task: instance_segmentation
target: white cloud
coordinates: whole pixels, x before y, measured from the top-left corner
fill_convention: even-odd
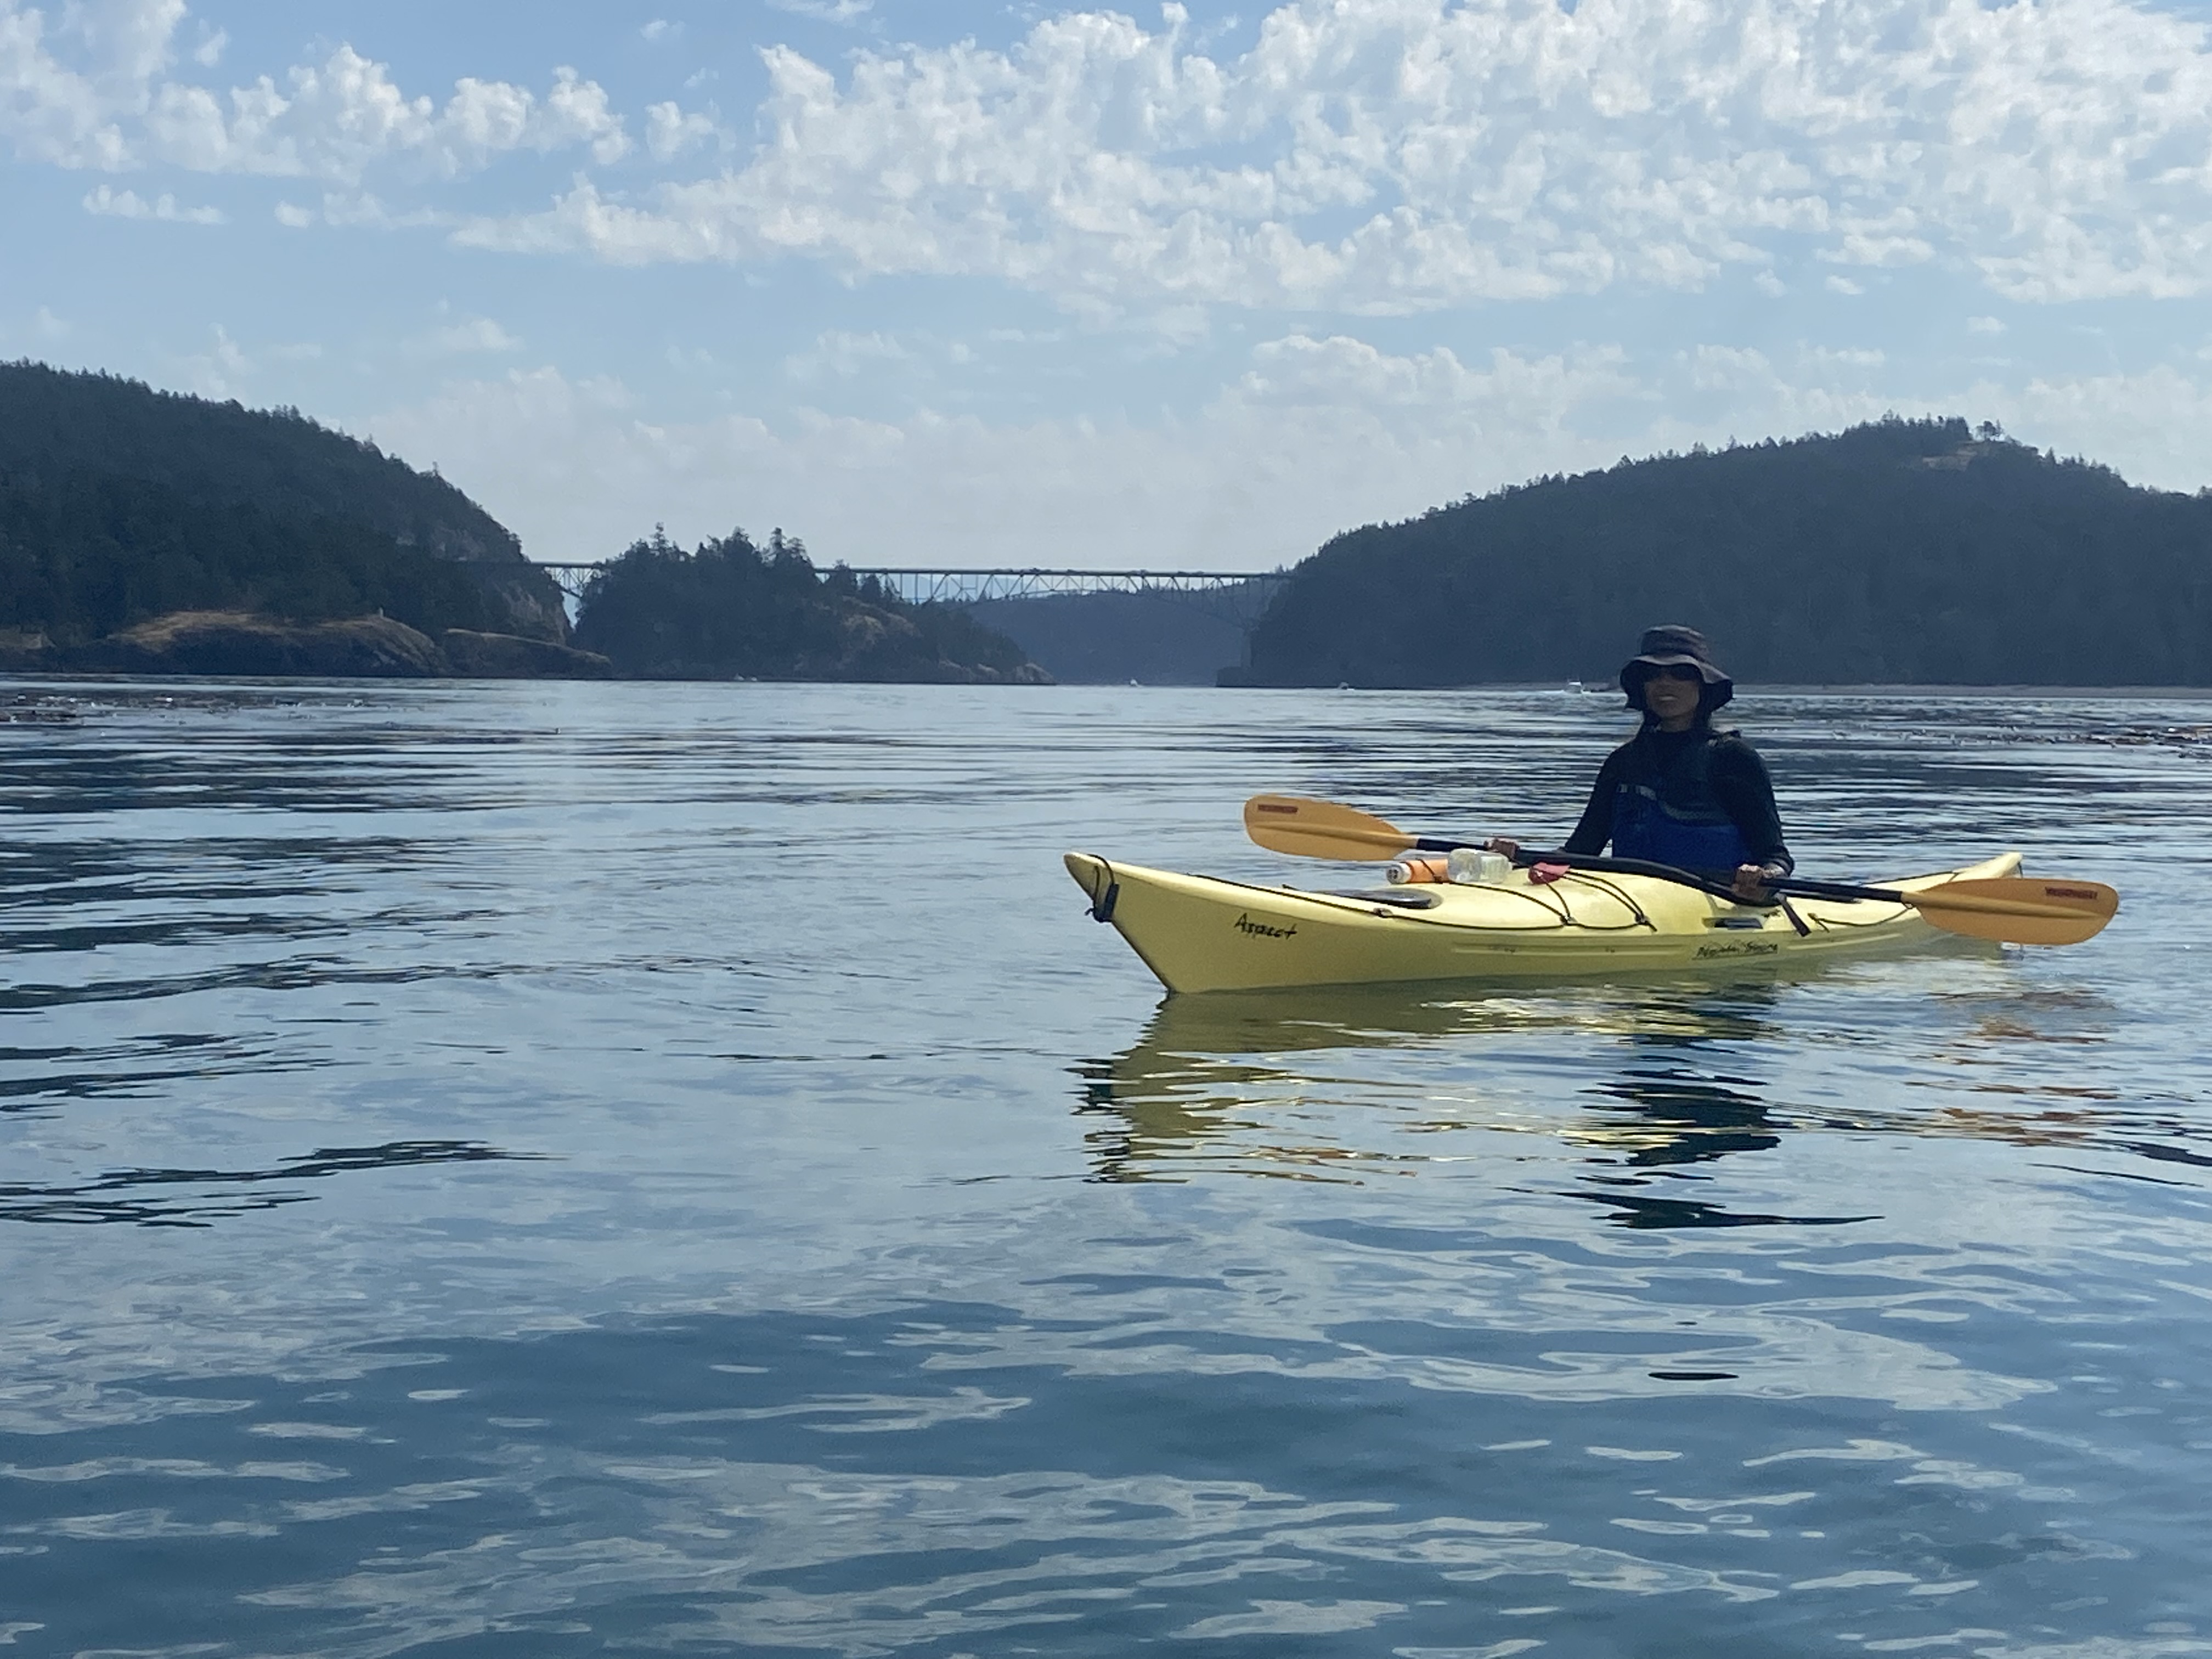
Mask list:
[[[206,352],[182,359],[176,364],[181,379],[191,389],[210,398],[226,399],[240,395],[257,366],[222,325],[213,328],[213,343]]]
[[[874,363],[907,364],[915,362],[915,354],[893,336],[878,331],[866,333],[833,330],[819,335],[811,350],[786,357],[783,366],[786,374],[796,380],[812,380],[825,374],[850,379]]]
[[[1048,545],[1055,561],[1116,565],[1163,559],[1265,567],[1298,557],[1344,524],[1400,514],[1562,462],[1562,444],[1585,465],[1611,458],[1603,444],[1565,431],[1573,410],[1633,390],[1611,350],[1562,358],[1496,354],[1477,368],[1442,350],[1394,359],[1358,341],[1291,337],[1255,351],[1252,369],[1190,420],[1149,427],[1080,419],[1001,426],[927,410],[894,423],[807,411],[775,424],[750,414],[684,425],[648,419],[619,382],[570,380],[550,368],[452,386],[427,404],[377,414],[373,427],[396,453],[432,454],[544,558],[608,556],[658,520],[686,539],[775,521],[802,530],[819,556],[856,562],[957,558],[963,562],[1030,562]]]
[[[434,355],[505,354],[520,350],[524,343],[492,319],[470,318],[438,328],[416,342],[416,349]]]
[[[63,40],[74,33],[79,41],[95,49],[106,46],[108,64],[105,73],[82,72],[67,66],[55,55],[43,12],[0,0],[0,134],[23,159],[70,167],[118,167],[127,164],[131,147],[119,118],[131,90],[135,66],[149,77],[162,66],[160,53],[149,54],[140,33],[102,27],[102,13],[87,12],[76,31],[64,26]],[[171,11],[170,27],[182,13],[182,4],[154,9],[155,15]]]
[[[218,65],[228,43],[228,33],[220,29],[216,29],[204,33],[204,38],[191,53],[192,60],[204,69]]]
[[[386,230],[445,226],[453,222],[452,216],[430,208],[395,211],[373,192],[325,192],[318,209],[305,208],[289,202],[278,203],[274,213],[281,224],[298,229],[319,222],[335,228]]]
[[[859,275],[918,272],[992,276],[1051,294],[1067,306],[1131,309],[1173,301],[1392,312],[1595,291],[1619,284],[1695,289],[1733,264],[1763,269],[1784,242],[1862,267],[1950,261],[2015,300],[2190,295],[2212,287],[2212,56],[2203,25],[2115,0],[1988,6],[1965,0],[1589,0],[1568,11],[1547,1],[1291,0],[1267,15],[1243,57],[1218,63],[1193,46],[1178,6],[1157,32],[1103,11],[1052,16],[1004,52],[969,44],[856,53],[844,79],[785,46],[767,49],[766,139],[744,167],[629,199],[582,180],[544,213],[470,226],[470,243],[530,251],[585,247],[615,263],[817,257]]]
[[[394,160],[447,177],[477,171],[504,153],[583,148],[603,166],[622,158],[629,143],[602,87],[563,67],[543,96],[512,83],[462,78],[441,108],[426,96],[403,94],[386,67],[343,44],[320,63],[291,68],[281,85],[267,76],[224,94],[172,76],[182,0],[71,0],[52,30],[46,13],[13,0],[0,0],[0,137],[27,160],[110,171],[165,163],[196,171],[357,179],[369,166]],[[204,67],[218,58],[226,38],[215,33],[191,54]]]
[[[1801,348],[1778,361],[1758,350],[1705,346],[1683,356],[1676,379],[1662,378],[1654,389],[1665,412],[1643,429],[1647,447],[1680,449],[1728,432],[1764,435],[1835,429],[1890,412],[1956,414],[1977,422],[1993,418],[2021,441],[2066,453],[2083,453],[2113,465],[2136,483],[2191,491],[2212,483],[2212,462],[2202,438],[2212,427],[2212,362],[2196,377],[2169,363],[2102,375],[2032,375],[2022,380],[1920,379],[1909,362],[1901,369],[1882,353]]]
[[[205,89],[170,83],[155,93],[146,124],[149,158],[200,170],[353,180],[380,161],[403,158],[444,176],[477,172],[499,155],[525,149],[542,153],[583,145],[603,164],[620,158],[629,143],[603,88],[563,67],[544,98],[512,83],[463,78],[441,109],[426,97],[404,95],[384,66],[342,45],[322,64],[293,69],[282,92],[268,77],[231,94],[228,111]]]
[[[1960,405],[1997,421],[2015,438],[2064,454],[2083,454],[2119,468],[2131,481],[2192,491],[2212,486],[2212,453],[2209,453],[2203,434],[2212,431],[2212,375],[2193,378],[2172,365],[2160,365],[2142,372],[2083,376],[2033,376],[2024,387],[1985,381],[1968,389]]]
[[[80,42],[88,57],[100,66],[101,79],[109,84],[125,86],[142,83],[164,70],[174,58],[173,33],[187,13],[184,0],[74,0],[60,12],[60,33]]]
[[[210,398],[254,401],[269,396],[265,388],[257,394],[255,388],[265,364],[295,365],[317,362],[325,356],[323,345],[314,342],[261,343],[250,350],[220,324],[212,326],[210,343],[205,350],[170,360],[168,377],[189,390]]]
[[[1473,374],[1437,360],[1406,370],[1352,360],[1337,372],[1399,386],[1414,402],[1404,410],[1344,413],[1325,400],[1328,371],[1305,356],[1335,361],[1336,343],[1306,342],[1225,392],[1194,422],[1150,428],[1078,419],[1006,426],[927,410],[895,423],[805,411],[776,424],[748,414],[689,424],[648,420],[618,382],[569,380],[551,368],[452,386],[428,404],[377,414],[373,428],[395,453],[439,455],[447,473],[518,532],[538,558],[608,556],[658,521],[684,539],[776,522],[802,531],[819,557],[852,562],[1033,562],[1046,546],[1055,562],[1115,565],[1173,560],[1265,567],[1300,556],[1346,521],[1419,508],[1536,464],[1561,417],[1558,401],[1587,385],[1588,370],[1512,358]],[[1438,422],[1453,391],[1492,400]]]
[[[84,210],[94,216],[209,225],[227,223],[227,215],[215,207],[180,207],[172,194],[162,192],[149,202],[129,189],[118,192],[104,183],[82,198]]]
[[[927,409],[892,422],[806,410],[774,419],[750,413],[690,422],[656,419],[620,381],[572,380],[549,368],[451,384],[430,400],[376,414],[372,428],[398,454],[440,456],[448,474],[519,532],[538,558],[605,557],[659,521],[682,540],[777,523],[803,533],[818,556],[854,562],[1028,563],[1049,547],[1053,562],[1109,567],[1158,562],[1258,568],[1301,557],[1340,528],[1393,518],[1540,473],[1605,465],[1619,455],[1838,428],[1897,410],[1996,419],[2025,441],[2108,459],[2137,481],[2191,489],[2212,479],[2200,434],[2212,428],[2212,362],[2193,375],[2167,365],[2130,375],[1920,386],[1881,351],[1798,347],[1778,355],[1714,344],[1639,363],[1620,347],[1596,344],[1556,355],[1494,350],[1472,362],[1442,347],[1397,356],[1346,336],[1291,335],[1257,346],[1245,370],[1192,415],[1148,424],[1081,418],[996,423]],[[911,351],[863,335],[839,343],[863,357]]]
[[[684,112],[673,100],[648,106],[646,112],[647,150],[655,161],[664,162],[678,158],[692,149],[717,142],[721,135],[714,117],[700,112]]]
[[[1341,335],[1318,339],[1300,333],[1261,344],[1253,350],[1253,367],[1215,404],[1215,413],[1231,409],[1248,411],[1416,410],[1451,417],[1454,440],[1485,438],[1486,422],[1511,422],[1524,431],[1556,430],[1569,410],[1598,398],[1632,395],[1640,390],[1624,371],[1625,356],[1618,348],[1583,349],[1569,356],[1524,357],[1495,348],[1487,368],[1469,368],[1447,347],[1402,356],[1389,355],[1364,342]]]
[[[769,4],[776,10],[842,25],[854,24],[872,10],[874,0],[769,0]]]
[[[1970,332],[1979,335],[2001,335],[2006,331],[2006,325],[1997,318],[1984,315],[1969,317],[1966,320],[1966,327]]]
[[[841,73],[771,45],[760,144],[739,167],[632,193],[584,176],[543,212],[487,214],[461,231],[467,244],[530,252],[586,249],[615,264],[815,258],[857,276],[915,272],[987,276],[1047,294],[1074,314],[1105,319],[1217,305],[1394,313],[1635,287],[1696,289],[1734,266],[1771,292],[1777,260],[1809,254],[1839,266],[1962,269],[2014,301],[2195,296],[2212,289],[2212,52],[2203,24],[2123,0],[1588,0],[1569,10],[1548,0],[1286,0],[1261,18],[1243,55],[1212,56],[1176,4],[1151,29],[1113,11],[1071,11],[1039,21],[1005,51],[963,43],[860,51]],[[183,0],[74,0],[57,11],[0,0],[0,139],[27,160],[111,170],[158,164],[356,184],[380,165],[460,177],[513,153],[580,150],[605,167],[631,152],[624,122],[599,84],[562,68],[545,91],[467,76],[439,105],[351,46],[225,93],[176,76]],[[644,112],[646,149],[659,166],[731,140],[714,117],[659,103]],[[849,23],[868,11],[863,0],[788,0],[787,9]],[[640,32],[665,40],[682,26],[659,17]],[[1825,287],[1848,295],[1864,285],[1838,271]]]

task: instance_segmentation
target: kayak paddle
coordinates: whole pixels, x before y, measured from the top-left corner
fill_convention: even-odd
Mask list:
[[[2104,883],[2013,877],[1950,881],[1928,890],[1911,891],[1790,878],[1771,879],[1761,884],[1776,893],[1849,901],[1867,901],[1911,906],[1930,924],[1957,934],[2014,944],[2060,945],[2081,942],[2100,932],[2118,909],[2118,894]],[[1265,848],[1293,855],[1346,860],[1383,860],[1408,851],[1441,853],[1481,845],[1412,835],[1376,816],[1340,804],[1286,795],[1261,794],[1247,800],[1243,814],[1249,836]],[[1514,855],[1516,865],[1554,864],[1590,872],[1648,875],[1678,882],[1716,896],[1734,898],[1726,887],[1695,872],[1641,860],[1524,850]]]

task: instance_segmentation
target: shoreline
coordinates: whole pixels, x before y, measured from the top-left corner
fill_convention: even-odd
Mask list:
[[[1187,684],[1143,684],[1133,682],[968,682],[734,677],[726,678],[552,674],[289,674],[163,673],[0,668],[0,688],[19,690],[42,686],[136,685],[365,686],[422,687],[526,682],[625,685],[754,685],[771,687],[872,687],[884,690],[1140,691],[1267,696],[1447,696],[1480,693],[1618,697],[1611,688],[1570,686],[1553,682],[1500,682],[1439,687],[1223,687]],[[1836,684],[1807,682],[1739,687],[1738,701],[1766,696],[1911,696],[1983,699],[2145,700],[2212,702],[2212,685],[2073,685],[2026,684],[1854,683]]]

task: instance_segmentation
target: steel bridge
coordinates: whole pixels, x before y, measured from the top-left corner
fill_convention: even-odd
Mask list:
[[[990,601],[1112,592],[1192,597],[1245,624],[1255,619],[1287,576],[1287,572],[1018,568],[849,567],[849,574],[856,581],[872,578],[904,603],[974,605]],[[586,583],[610,562],[546,562],[540,564],[570,599],[580,599]]]

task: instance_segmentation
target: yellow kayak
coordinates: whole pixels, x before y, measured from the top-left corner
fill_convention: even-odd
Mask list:
[[[1480,885],[1438,883],[1326,890],[1258,885],[1146,868],[1071,851],[1064,860],[1099,919],[1112,923],[1170,992],[1190,993],[1413,981],[1585,976],[1823,959],[1844,952],[1920,945],[1944,937],[1911,905],[1878,901],[1795,898],[1781,908],[1741,906],[1677,883],[1641,875],[1574,872],[1550,883],[1534,883],[1525,869]],[[1879,884],[1902,891],[2018,874],[2021,856],[2014,851],[1969,867]]]

